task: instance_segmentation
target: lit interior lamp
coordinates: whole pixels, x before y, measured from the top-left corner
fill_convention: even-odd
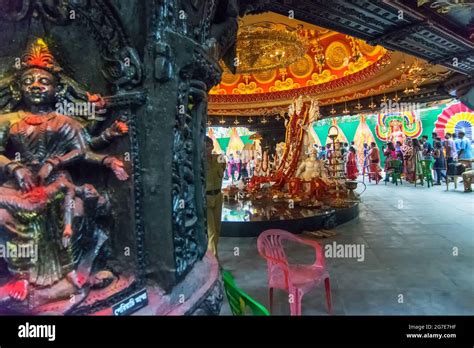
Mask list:
[[[220,122],[219,120],[219,124],[221,124],[222,125],[226,123],[226,122],[223,118],[223,117],[222,115]]]
[[[397,90],[393,99],[392,98],[393,102],[397,103],[401,100],[399,96],[398,95]]]
[[[347,104],[345,101],[345,106],[344,110],[341,111],[345,114],[350,112],[347,108]]]
[[[376,104],[373,102],[373,98],[371,95],[371,103],[368,105],[371,110],[372,108],[372,110],[376,108]]]
[[[253,120],[250,116],[247,121],[249,122],[247,123],[252,123],[253,121]]]

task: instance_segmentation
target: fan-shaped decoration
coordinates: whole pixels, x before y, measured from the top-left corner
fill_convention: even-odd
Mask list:
[[[228,155],[232,153],[233,154],[238,153],[236,152],[241,152],[244,147],[244,144],[242,140],[238,134],[237,128],[233,127],[231,129],[231,133],[229,142],[226,150],[226,154]]]
[[[314,142],[312,143],[319,145],[317,146],[321,146],[321,142],[318,136],[315,131],[313,126],[309,127],[309,133],[311,136],[311,140]]]
[[[406,137],[416,138],[423,132],[422,122],[415,112],[404,112],[402,113],[379,114],[377,119],[376,134],[379,139],[383,141],[390,141],[394,142],[399,141],[403,142]]]
[[[462,103],[460,102],[447,107],[444,109],[440,115],[435,123],[435,131],[439,137],[444,138],[446,133],[457,133],[461,130],[465,132],[466,137],[473,141],[473,134],[472,129],[474,125],[474,111],[470,109]]]
[[[359,167],[362,168],[364,164],[364,150],[363,145],[367,143],[370,147],[370,143],[375,142],[375,138],[372,132],[366,122],[364,114],[360,117],[360,122],[356,130],[354,137],[354,144],[357,150],[358,161],[359,163]]]

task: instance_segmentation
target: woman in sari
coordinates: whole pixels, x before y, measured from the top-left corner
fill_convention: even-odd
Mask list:
[[[417,139],[413,139],[411,142],[411,146],[409,146],[405,153],[406,165],[406,178],[410,183],[414,183],[422,174],[421,160],[423,159],[423,150]]]
[[[391,141],[387,143],[387,148],[382,152],[384,152],[385,160],[384,170],[386,174],[385,181],[388,182],[389,180],[389,172],[391,168],[390,164],[392,160],[397,160],[398,158],[396,150],[394,145]]]
[[[359,174],[359,172],[357,164],[357,160],[356,151],[355,149],[352,145],[349,149],[346,166],[347,178],[350,180],[356,180]]]
[[[371,148],[368,155],[370,162],[369,168],[370,170],[370,174],[373,180],[375,180],[377,184],[382,178],[380,174],[381,170],[380,163],[380,153],[378,148],[377,147],[375,142],[371,142]]]

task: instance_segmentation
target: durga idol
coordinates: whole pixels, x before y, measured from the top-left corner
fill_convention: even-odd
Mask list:
[[[119,180],[126,180],[128,176],[123,167],[123,162],[113,156],[94,154],[91,140],[83,125],[71,116],[60,114],[55,109],[61,84],[61,69],[43,41],[38,39],[21,58],[21,68],[15,73],[10,87],[16,104],[11,112],[0,116],[0,173],[2,177],[0,189],[0,243],[18,249],[35,246],[38,254],[33,258],[5,257],[9,275],[7,283],[0,288],[0,306],[10,303],[28,302],[30,307],[69,298],[74,294],[83,293],[84,286],[93,287],[99,280],[93,277],[95,261],[107,238],[106,229],[97,222],[101,215],[106,215],[110,207],[107,195],[100,194],[91,184],[76,185],[71,176],[71,166],[87,162],[110,168]]]

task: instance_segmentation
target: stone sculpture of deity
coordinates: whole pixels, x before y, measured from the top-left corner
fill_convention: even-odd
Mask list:
[[[77,185],[72,178],[71,166],[92,163],[109,168],[119,180],[128,180],[122,161],[112,156],[96,154],[93,149],[107,144],[128,131],[125,124],[115,124],[96,138],[90,138],[83,124],[71,116],[58,113],[56,109],[62,76],[62,71],[43,40],[35,41],[21,59],[21,67],[14,75],[10,87],[16,104],[11,113],[0,115],[0,243],[10,250],[35,250],[31,257],[25,257],[6,255],[4,259],[8,272],[8,280],[0,289],[0,306],[4,308],[22,309],[28,302],[28,308],[36,307],[84,293],[90,288],[108,286],[114,274],[96,268],[95,262],[107,238],[107,229],[97,221],[111,211],[107,194],[101,194],[92,184]]]
[[[317,159],[316,158],[316,150],[310,146],[307,158],[301,162],[298,168],[295,176],[305,181],[310,181],[315,178],[320,178],[325,179],[326,177],[323,162]]]

